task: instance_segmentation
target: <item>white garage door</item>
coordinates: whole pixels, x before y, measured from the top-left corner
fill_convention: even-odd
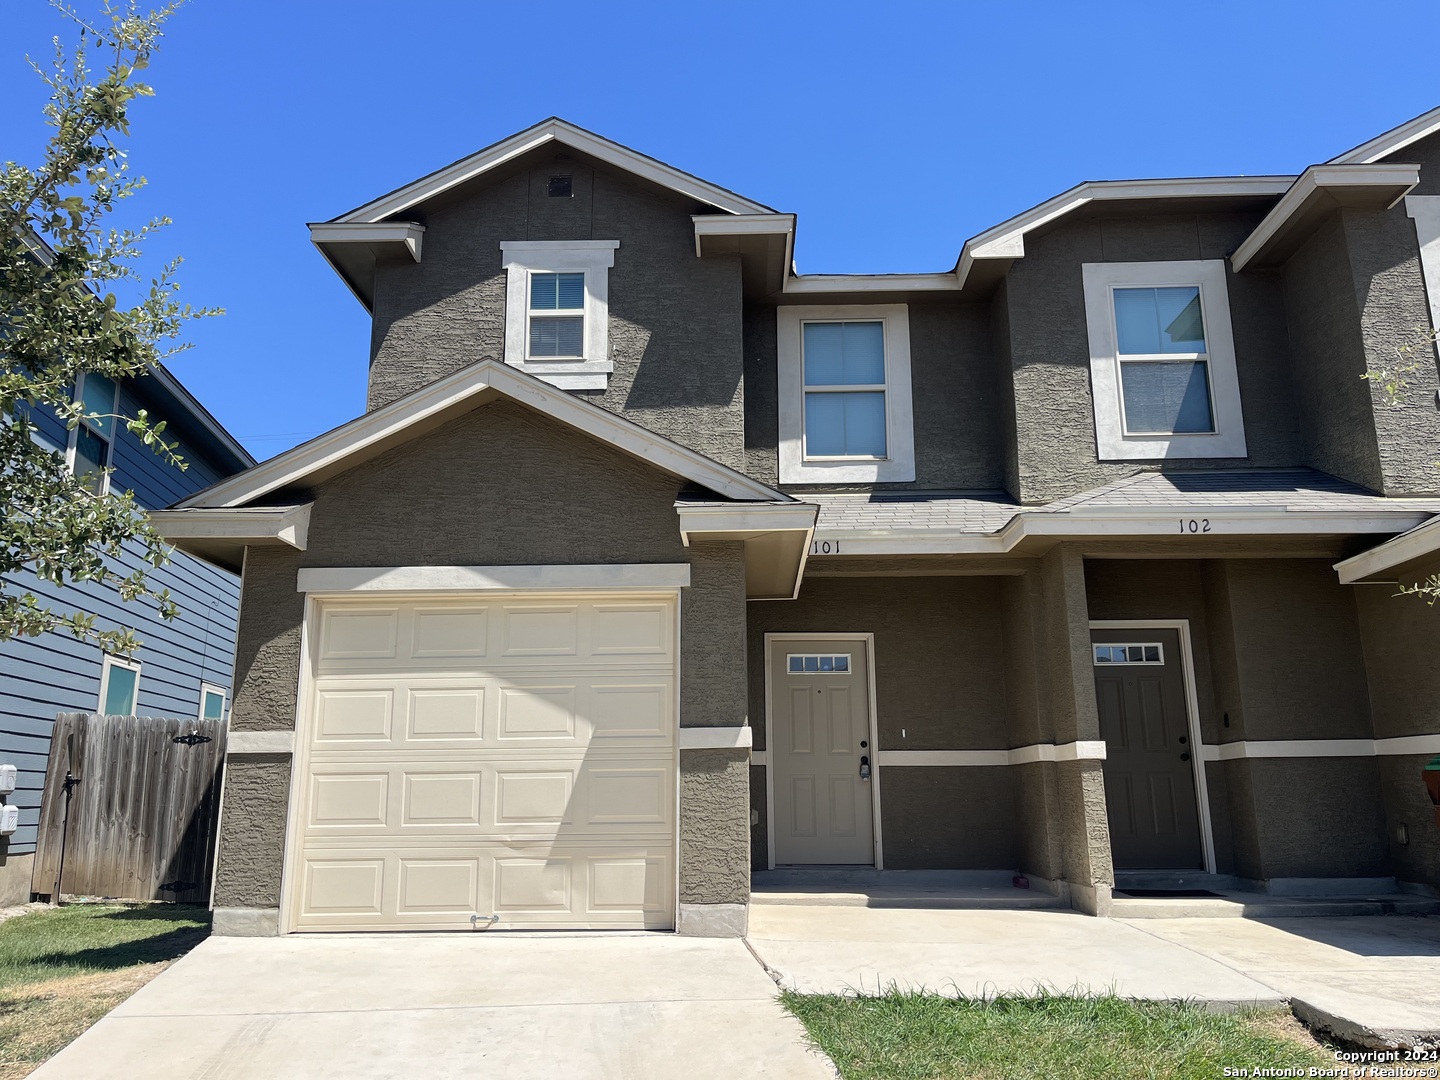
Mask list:
[[[497,928],[670,928],[674,922],[676,607],[673,595],[503,594],[448,600],[324,601],[311,628],[313,669],[301,742],[298,850],[291,860],[293,930],[470,929],[472,914],[501,916]]]

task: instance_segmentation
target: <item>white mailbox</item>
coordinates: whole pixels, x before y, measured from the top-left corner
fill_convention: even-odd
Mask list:
[[[18,806],[12,804],[0,806],[0,835],[8,836],[16,832],[18,825]]]
[[[0,764],[0,794],[8,794],[14,791],[17,785],[17,767],[9,764]]]

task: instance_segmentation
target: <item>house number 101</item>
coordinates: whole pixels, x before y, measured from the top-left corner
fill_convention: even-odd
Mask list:
[[[812,555],[821,554],[840,554],[840,541],[812,541],[811,552]]]
[[[1211,521],[1207,518],[1183,518],[1178,521],[1180,533],[1211,533]]]

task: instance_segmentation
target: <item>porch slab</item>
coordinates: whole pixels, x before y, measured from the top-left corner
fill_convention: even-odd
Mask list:
[[[1112,896],[1110,917],[1137,920],[1206,919],[1224,918],[1266,919],[1440,914],[1440,901],[1432,897],[1392,893],[1369,896],[1299,896],[1224,889],[1211,897],[1129,897],[1118,891]]]
[[[1150,920],[1128,924],[1158,941],[1175,945],[1238,970],[1286,997],[1303,1020],[1350,1041],[1377,1048],[1440,1046],[1440,918],[1393,915],[1380,917]]]
[[[1138,999],[1198,999],[1220,1006],[1281,1003],[1283,995],[1268,985],[1219,960],[1202,956],[1182,944],[1165,941],[1128,923],[1059,910],[975,910],[779,904],[755,904],[751,909],[749,943],[781,987],[808,993],[872,993],[891,986],[957,996],[1051,992],[1111,992]]]

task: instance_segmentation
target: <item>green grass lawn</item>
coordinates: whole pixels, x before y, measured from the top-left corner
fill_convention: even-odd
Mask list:
[[[812,1040],[835,1062],[845,1080],[1038,1080],[1096,1080],[1100,1078],[1144,1078],[1148,1080],[1214,1080],[1227,1067],[1269,1067],[1335,1065],[1287,1012],[1212,1013],[1191,1004],[1130,1002],[1116,997],[1003,997],[986,1001],[897,992],[874,996],[803,995],[785,992],[782,1003],[803,1022]]]
[[[175,959],[190,950],[209,933],[209,912],[202,908],[165,905],[111,905],[83,904],[19,915],[0,923],[0,1080],[17,1080],[52,1056]]]

